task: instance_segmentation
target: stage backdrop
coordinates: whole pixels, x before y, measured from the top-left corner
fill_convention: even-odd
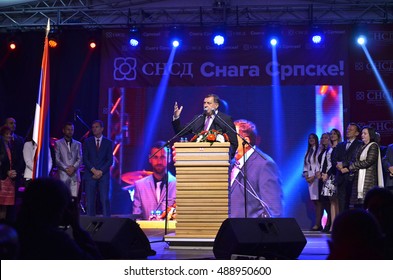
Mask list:
[[[295,217],[303,228],[311,228],[313,221],[313,211],[308,196],[307,183],[301,178],[303,159],[307,145],[308,134],[314,132],[321,133],[335,127],[343,131],[343,122],[368,118],[372,114],[372,119],[390,119],[382,112],[358,111],[347,96],[354,86],[348,82],[356,79],[348,75],[352,52],[351,29],[347,26],[324,26],[325,41],[315,48],[310,41],[310,30],[306,27],[283,27],[279,29],[279,42],[275,57],[267,40],[272,31],[266,27],[234,27],[227,29],[225,45],[218,47],[212,44],[213,28],[185,28],[181,30],[183,37],[180,47],[173,51],[169,41],[170,31],[166,28],[148,28],[141,30],[141,44],[136,48],[130,48],[128,30],[104,30],[102,38],[100,92],[99,110],[102,118],[107,119],[106,115],[115,102],[108,101],[108,89],[125,92],[125,113],[129,120],[127,129],[129,140],[125,146],[122,168],[124,172],[148,169],[147,154],[152,141],[173,139],[174,133],[171,126],[173,105],[175,101],[184,106],[182,118],[186,123],[195,115],[201,113],[203,97],[209,93],[216,93],[229,104],[225,110],[235,119],[244,118],[256,123],[261,139],[259,147],[275,159],[281,171],[284,195],[285,216]],[[356,50],[363,61],[361,50]]]

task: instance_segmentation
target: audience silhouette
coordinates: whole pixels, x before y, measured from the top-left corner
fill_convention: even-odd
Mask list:
[[[393,194],[390,190],[383,188],[378,187],[374,187],[366,194],[363,207],[374,216],[378,222],[384,235],[384,247],[386,251],[386,259],[393,259]]]
[[[88,232],[81,228],[79,222],[79,209],[77,203],[72,202],[70,191],[64,183],[59,180],[51,178],[40,178],[32,181],[25,193],[17,221],[17,228],[19,236],[20,246],[20,259],[39,259],[44,260],[51,259],[55,260],[66,259],[100,259],[102,258],[94,242],[91,238]],[[64,229],[69,227],[72,229],[73,239]]]
[[[331,238],[328,242],[330,252],[327,259],[332,260],[372,260],[385,259],[385,256],[383,246],[383,234],[377,221],[372,214],[362,209],[354,209],[345,211],[337,216],[333,224],[333,228]]]

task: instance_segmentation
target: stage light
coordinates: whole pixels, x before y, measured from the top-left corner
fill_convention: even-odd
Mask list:
[[[213,41],[215,42],[213,43],[219,46],[224,44],[225,40],[223,36],[221,35],[215,35]]]
[[[172,46],[176,48],[180,46],[181,42],[181,40],[182,36],[181,31],[179,27],[174,27],[170,30],[169,35],[170,41],[172,45]]]
[[[48,42],[49,46],[49,47],[54,48],[56,48],[58,45],[58,43],[56,39],[52,38],[51,39],[50,38]]]
[[[220,46],[224,44],[225,42],[225,31],[224,27],[217,27],[213,33],[213,41],[215,45]]]
[[[320,35],[313,35],[312,38],[312,42],[315,44],[320,44],[322,41],[322,36]]]
[[[90,39],[89,44],[90,49],[95,49],[97,46],[97,42],[96,44],[95,40],[91,40]]]
[[[129,44],[133,47],[135,47],[139,45],[140,39],[140,34],[138,28],[134,27],[133,26],[130,30],[130,35]]]
[[[17,46],[16,42],[12,41],[10,41],[9,44],[9,48],[11,51],[15,51],[17,47]]]
[[[180,41],[176,39],[175,38],[172,42],[172,46],[176,48],[180,45]]]
[[[59,36],[59,31],[55,28],[51,30],[48,35],[48,43],[50,48],[55,48],[59,46],[59,41],[60,43]]]
[[[270,40],[270,44],[273,46],[276,46],[278,43],[278,39],[277,38],[273,38]]]
[[[321,44],[324,40],[324,34],[322,30],[318,27],[316,26],[312,26],[311,29],[310,33],[311,35],[311,39],[312,43],[317,44]]]
[[[362,45],[366,44],[366,37],[362,35],[360,35],[357,39],[357,43],[360,45]]]

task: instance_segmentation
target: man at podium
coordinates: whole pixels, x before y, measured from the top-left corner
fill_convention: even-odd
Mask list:
[[[135,182],[135,189],[133,207],[133,214],[137,216],[138,219],[145,220],[159,220],[163,218],[167,215],[172,215],[175,208],[176,194],[176,178],[168,171],[167,173],[167,165],[170,161],[170,153],[168,159],[168,154],[169,148],[167,147],[162,148],[166,143],[162,141],[159,141],[152,146],[149,157],[149,163],[151,164],[153,173],[146,177]],[[168,203],[166,203],[166,192],[168,190]],[[169,209],[165,209],[167,205]],[[166,188],[167,183],[168,184],[168,188]]]
[[[220,100],[218,96],[214,94],[209,94],[204,98],[203,107],[203,115],[199,115],[195,117],[190,123],[195,122],[179,136],[181,136],[192,133],[193,134],[197,134],[202,131],[206,131],[214,129],[228,135],[230,144],[230,156],[231,160],[234,156],[238,145],[238,143],[235,131],[235,127],[232,118],[228,115],[219,111],[218,110],[220,104]],[[177,101],[175,102],[173,119],[172,123],[175,133],[179,133],[186,126],[182,126],[180,120],[180,115],[183,109],[183,106],[178,107]]]
[[[282,194],[281,181],[278,167],[272,158],[261,151],[256,147],[257,131],[256,125],[250,121],[242,119],[234,122],[237,131],[250,145],[246,144],[243,152],[243,147],[240,143],[235,156],[236,161],[230,173],[230,218],[240,217],[244,217],[247,212],[247,218],[257,218],[278,217],[282,215]],[[244,201],[244,187],[245,181],[247,186],[246,198],[247,203],[245,208]],[[239,143],[244,141],[238,136]],[[246,169],[244,166],[246,163]]]

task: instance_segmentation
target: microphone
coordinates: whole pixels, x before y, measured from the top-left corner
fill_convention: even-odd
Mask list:
[[[74,114],[73,119],[75,123],[77,118],[77,113],[78,112],[74,111]]]

